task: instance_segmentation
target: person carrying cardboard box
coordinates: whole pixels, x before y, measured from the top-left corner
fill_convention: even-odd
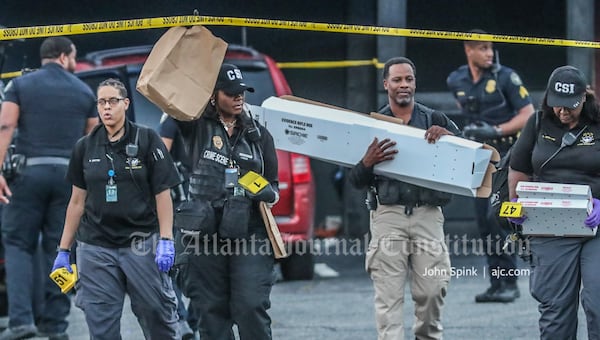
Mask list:
[[[415,303],[415,319],[414,331],[416,338],[442,339],[441,315],[451,271],[448,251],[444,241],[442,205],[448,203],[450,194],[429,189],[374,174],[373,170],[375,165],[403,156],[394,147],[397,143],[387,138],[380,141],[375,138],[358,164],[353,167],[349,175],[350,182],[358,188],[371,187],[367,203],[371,212],[371,238],[366,257],[366,268],[370,275],[375,289],[375,305],[378,339],[404,339],[403,312],[404,288],[409,276],[412,296]],[[430,143],[435,143],[441,136],[458,134],[460,132],[454,123],[442,113],[415,102],[414,96],[416,88],[416,68],[410,59],[398,57],[386,61],[383,72],[383,85],[387,92],[389,103],[379,113],[401,119],[404,124],[425,130],[425,139]]]

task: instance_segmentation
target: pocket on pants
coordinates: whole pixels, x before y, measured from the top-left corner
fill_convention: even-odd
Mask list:
[[[376,244],[374,245],[369,245],[366,255],[365,260],[365,268],[366,272],[370,274],[372,270],[377,268],[374,268],[375,261],[375,257],[378,250],[378,245]]]
[[[224,204],[222,218],[218,230],[219,237],[225,239],[236,239],[248,237],[248,227],[252,202],[250,199],[243,196],[232,196],[227,198]]]
[[[210,202],[199,200],[194,200],[181,203],[175,210],[174,218],[175,240],[175,247],[176,255],[175,264],[186,263],[190,252],[188,247],[197,245],[205,235],[213,235],[216,231],[216,222],[214,210]]]

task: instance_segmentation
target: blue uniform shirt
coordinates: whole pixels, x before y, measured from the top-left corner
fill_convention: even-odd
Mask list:
[[[23,154],[27,157],[53,156],[69,158],[74,145],[85,132],[87,119],[97,116],[95,97],[92,91],[85,83],[56,63],[51,62],[44,65],[38,70],[14,79],[6,86],[5,100],[19,105],[18,133],[15,141],[16,153]]]
[[[463,65],[448,76],[447,81],[447,85],[449,89],[460,104],[462,109],[462,113],[468,117],[468,121],[483,121],[492,125],[497,125],[508,121],[514,117],[520,109],[532,103],[528,92],[517,73],[510,68],[503,66],[498,71],[493,73],[491,69],[485,71],[477,83],[473,83],[468,65]]]

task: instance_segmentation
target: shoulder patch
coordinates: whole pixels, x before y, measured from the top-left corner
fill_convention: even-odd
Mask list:
[[[512,72],[510,76],[510,79],[512,83],[516,86],[521,86],[523,84],[518,74],[514,72]]]
[[[529,96],[529,94],[525,87],[524,86],[520,86],[519,89],[519,93],[521,97],[521,98],[525,98]]]

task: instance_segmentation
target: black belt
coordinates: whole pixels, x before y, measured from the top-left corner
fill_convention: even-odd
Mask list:
[[[481,142],[488,144],[497,148],[500,147],[509,147],[513,145],[516,141],[517,140],[517,136],[518,135],[515,134],[511,135],[504,136],[497,138],[483,141]]]
[[[33,157],[27,158],[26,162],[26,166],[45,165],[69,165],[69,160],[68,158],[60,157],[46,156],[42,156],[44,157]]]

